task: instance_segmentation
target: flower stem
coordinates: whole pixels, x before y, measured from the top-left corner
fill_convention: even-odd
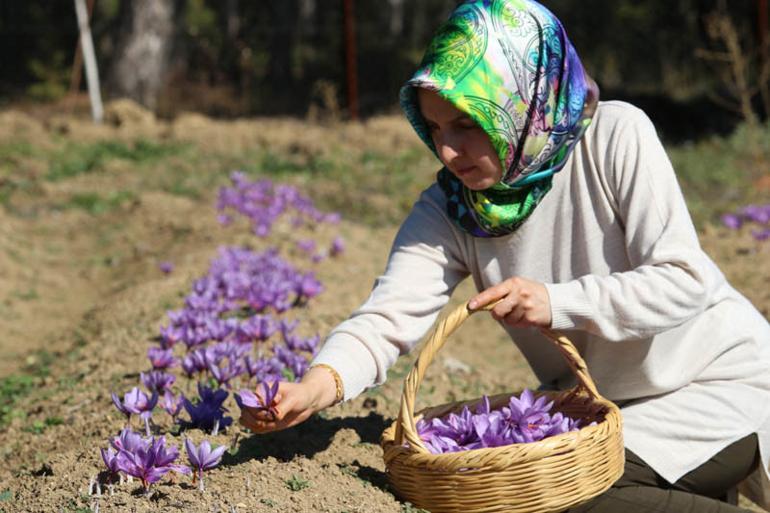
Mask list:
[[[199,472],[199,474],[198,487],[200,492],[204,492],[205,490],[203,478],[203,473],[201,469]]]
[[[151,433],[149,421],[149,417],[145,417],[144,419],[146,431],[146,436],[151,436]]]

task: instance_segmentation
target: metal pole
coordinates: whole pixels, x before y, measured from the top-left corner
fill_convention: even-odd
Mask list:
[[[354,7],[354,0],[344,0],[343,6],[344,10],[345,55],[346,63],[347,93],[348,106],[351,120],[358,120],[358,95],[357,72],[355,34]]]
[[[93,44],[89,24],[87,8],[84,0],[74,0],[76,12],[81,38],[81,44],[85,64],[87,84],[91,103],[93,120],[97,123],[101,123],[103,114],[97,66]]]

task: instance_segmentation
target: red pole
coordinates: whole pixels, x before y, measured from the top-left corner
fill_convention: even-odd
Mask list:
[[[346,67],[347,97],[350,117],[353,121],[358,119],[358,93],[357,74],[354,15],[354,0],[343,0],[344,16],[345,52]]]

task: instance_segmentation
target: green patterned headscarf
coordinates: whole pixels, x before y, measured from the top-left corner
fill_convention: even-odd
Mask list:
[[[544,7],[533,0],[469,0],[460,5],[440,28],[430,44],[418,70],[401,90],[400,100],[407,117],[423,141],[436,153],[427,125],[420,112],[416,88],[425,88],[436,92],[466,114],[487,133],[505,170],[500,182],[482,191],[469,190],[446,167],[439,171],[437,180],[447,197],[447,211],[457,224],[474,236],[493,237],[509,234],[524,222],[551,187],[553,174],[563,167],[572,149],[590,122],[591,109],[584,108],[589,96],[589,85],[581,63],[559,20]]]

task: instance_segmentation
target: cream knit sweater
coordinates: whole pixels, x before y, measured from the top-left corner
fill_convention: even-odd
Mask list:
[[[385,273],[377,279],[370,297],[352,316],[333,330],[313,363],[327,363],[340,372],[347,400],[385,380],[387,369],[423,337],[459,282],[469,274],[480,291],[515,275],[545,283],[550,297],[554,329],[566,332],[583,356],[603,396],[622,404],[625,444],[671,483],[728,445],[752,432],[758,432],[764,469],[768,466],[770,431],[770,325],[745,298],[732,288],[710,258],[702,251],[673,170],[651,122],[642,111],[624,102],[600,102],[594,121],[562,170],[554,177],[553,188],[519,230],[507,236],[489,239],[475,238],[458,229],[445,213],[443,193],[436,184],[425,190],[396,235]],[[573,384],[572,375],[560,355],[536,329],[507,329],[544,386],[564,388]]]

